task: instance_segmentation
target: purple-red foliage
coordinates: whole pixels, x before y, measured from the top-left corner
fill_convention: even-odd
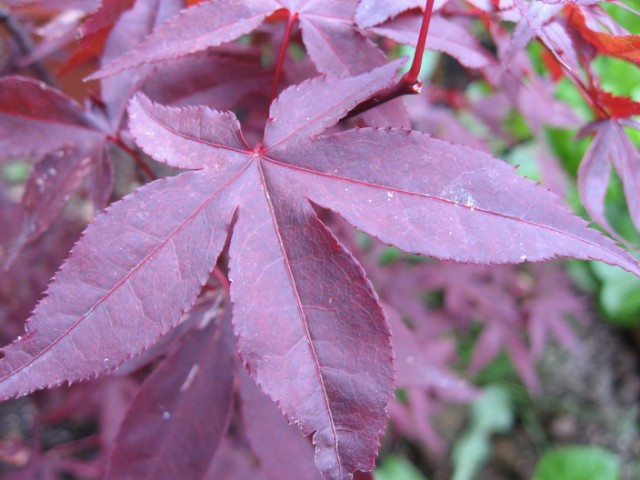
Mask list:
[[[0,262],[0,335],[5,345],[0,357],[0,399],[28,395],[37,414],[28,436],[20,431],[0,444],[0,458],[15,468],[5,478],[51,478],[63,474],[94,478],[205,479],[369,479],[389,416],[396,431],[439,452],[446,447],[428,420],[445,402],[468,402],[477,389],[461,377],[454,337],[482,326],[467,371],[471,377],[505,350],[528,388],[537,391],[534,363],[550,336],[570,348],[579,348],[563,315],[581,313],[582,305],[558,265],[512,265],[564,257],[607,262],[640,275],[639,261],[564,207],[562,198],[527,179],[488,152],[491,138],[515,143],[503,124],[512,108],[520,112],[540,145],[540,171],[549,188],[562,194],[566,180],[547,150],[542,126],[580,127],[580,120],[554,97],[555,81],[564,76],[577,87],[594,113],[581,133],[595,136],[578,173],[578,189],[591,218],[612,234],[603,207],[612,165],[621,177],[633,222],[640,228],[640,157],[623,128],[640,111],[637,102],[603,91],[591,64],[597,54],[638,62],[638,38],[622,29],[594,1],[446,0],[431,2],[389,0],[115,0],[4,1],[7,59],[0,82],[0,161],[30,169],[22,184],[0,183]],[[482,99],[468,99],[457,82],[431,87],[406,109],[400,96],[420,92],[421,26],[429,28],[425,47],[454,57],[471,78],[483,78],[492,92]],[[91,424],[92,434],[51,447],[41,441],[41,430],[66,420]],[[389,60],[395,43],[419,45],[412,71],[401,77],[398,72],[406,59]],[[402,259],[380,266],[383,243],[434,260],[420,263]],[[537,74],[523,48],[531,41],[541,42],[549,75]],[[471,134],[457,119],[462,110],[487,125],[488,139]],[[47,67],[61,67],[60,86],[45,85]],[[70,87],[74,75],[93,79],[83,94]],[[60,389],[34,391],[108,374],[113,376]],[[352,226],[370,235],[368,249],[361,246]],[[426,291],[438,292],[442,304],[425,305]],[[406,391],[406,402],[393,400],[396,387]],[[34,49],[29,46],[39,31],[42,39]],[[486,29],[481,40],[470,27]],[[78,230],[97,211],[81,236]],[[81,38],[71,38],[80,23]]]

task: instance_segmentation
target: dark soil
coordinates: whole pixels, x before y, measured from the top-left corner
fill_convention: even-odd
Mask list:
[[[520,421],[513,433],[495,439],[493,456],[477,480],[529,480],[532,476],[536,463],[547,447],[569,445],[584,445],[599,446],[619,455],[622,469],[620,480],[640,480],[640,378],[638,366],[638,352],[631,350],[619,332],[600,320],[591,320],[585,325],[576,325],[577,332],[581,339],[581,351],[573,353],[554,345],[548,347],[538,366],[543,392],[532,400],[530,417]]]

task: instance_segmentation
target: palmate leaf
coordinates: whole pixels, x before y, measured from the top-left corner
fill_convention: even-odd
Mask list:
[[[607,119],[596,122],[585,129],[595,131],[593,140],[581,163],[578,173],[578,189],[584,205],[591,218],[610,232],[614,232],[605,215],[605,198],[609,183],[612,165],[622,181],[631,219],[638,230],[640,230],[640,154],[624,131],[619,121],[615,119]]]
[[[19,232],[14,239],[6,258],[2,260],[7,264],[11,264],[25,244],[37,238],[49,228],[69,198],[78,188],[93,166],[93,157],[100,157],[98,152],[102,152],[103,145],[98,145],[96,154],[92,155],[81,150],[67,149],[61,149],[44,156],[41,160],[35,163],[26,182],[20,205],[21,227]]]
[[[88,78],[101,78],[134,68],[138,69],[147,64],[186,56],[236,40],[242,35],[252,32],[270,15],[279,10],[286,9],[290,15],[296,15],[300,23],[304,45],[315,66],[321,73],[342,77],[359,75],[385,63],[385,55],[376,45],[359,31],[353,20],[359,0],[209,0],[184,10],[158,27],[135,49],[105,65]],[[394,100],[363,116],[369,124],[379,126],[394,125],[409,126],[408,117],[400,100]]]
[[[590,44],[601,54],[621,58],[640,66],[640,38],[637,34],[633,35],[614,35],[593,29],[595,22],[587,17],[586,12],[578,6],[571,5],[569,9],[569,20],[572,26],[577,30],[584,40]]]
[[[481,69],[496,63],[489,53],[484,49],[473,35],[464,27],[437,14],[432,17],[426,43],[427,49],[443,52],[452,56],[463,65],[470,68]],[[388,22],[371,28],[374,33],[384,36],[402,44],[417,45],[422,15],[406,14],[399,16]]]
[[[127,72],[101,80],[101,92],[105,107],[104,112],[85,108],[62,92],[31,79],[14,76],[5,77],[0,82],[0,159],[30,156],[35,157],[35,162],[26,184],[20,207],[22,228],[8,246],[6,256],[1,259],[5,266],[12,263],[26,243],[34,240],[49,228],[71,196],[85,179],[90,197],[98,208],[104,207],[111,193],[114,180],[112,161],[106,147],[109,141],[118,136],[127,101],[145,77],[149,69]],[[182,3],[180,0],[135,0],[132,8],[121,16],[108,37],[103,59],[107,61],[144,38],[158,22],[178,11]],[[125,2],[99,10],[104,14],[110,12],[113,21],[125,6]]]
[[[396,311],[384,305],[388,313],[388,319],[392,329],[394,350],[396,354],[397,382],[398,388],[409,388],[422,387],[429,391],[443,394],[451,400],[464,401],[470,401],[477,393],[473,387],[465,381],[459,378],[442,367],[437,365],[433,358],[429,358],[427,354],[433,352],[426,352],[423,344],[403,322]]]
[[[78,65],[96,58],[103,50],[110,31],[114,26],[121,14],[133,6],[134,0],[112,0],[110,1],[101,1],[95,10],[85,17],[76,35],[79,39],[77,47],[65,64],[62,70],[65,71],[73,68]]]
[[[351,75],[364,72],[384,63],[384,54],[369,40],[358,32],[353,22],[358,0],[308,0],[303,2],[295,0],[210,0],[186,9],[166,21],[133,50],[108,64],[89,78],[98,78],[110,75],[145,64],[177,58],[230,42],[258,27],[266,17],[283,8],[299,17],[305,45],[313,61],[321,72],[339,76]]]
[[[157,160],[178,167],[197,170],[149,184],[108,209],[86,231],[28,323],[26,336],[5,348],[0,367],[0,396],[6,398],[65,381],[73,381],[107,371],[148,346],[177,322],[182,312],[191,306],[225,242],[229,223],[235,217],[229,252],[233,320],[240,356],[256,383],[305,434],[313,434],[316,464],[327,479],[350,479],[356,470],[371,471],[386,418],[385,407],[393,394],[394,375],[389,326],[364,271],[319,219],[311,202],[336,211],[353,225],[409,252],[478,263],[514,263],[565,256],[606,261],[640,275],[640,267],[634,258],[564,208],[557,197],[514,173],[512,168],[487,154],[436,140],[422,133],[398,129],[360,129],[322,136],[322,132],[367,98],[394,83],[399,61],[354,78],[336,79],[317,78],[285,90],[272,105],[263,140],[253,147],[246,144],[235,116],[202,107],[163,107],[138,94],[130,106],[131,130],[139,146]]]
[[[177,58],[204,50],[208,48],[232,41],[252,31],[270,14],[283,6],[274,0],[212,0],[184,10],[166,21],[133,50],[116,60],[112,58],[111,63],[89,78],[112,75],[131,68],[150,63]]]
[[[357,24],[362,28],[369,28],[384,22],[407,10],[424,7],[425,2],[421,0],[361,0],[359,4],[354,18]],[[440,0],[433,8],[436,9],[446,2]]]
[[[119,17],[106,41],[101,59],[101,64],[107,64],[134,46],[140,43],[155,27],[177,13],[183,6],[183,0],[136,0],[133,4],[131,9],[125,12]],[[141,84],[148,76],[150,68],[124,72],[119,75],[109,77],[101,80],[101,98],[105,105],[105,113],[113,132],[118,132],[121,126],[127,103],[134,92],[138,90]]]
[[[230,480],[271,480],[258,463],[256,465],[254,453],[248,447],[240,448],[234,447],[232,441],[225,439],[221,444],[218,451],[203,480],[217,480],[221,479]]]
[[[178,106],[198,104],[205,105],[214,105],[218,109],[231,109],[250,93],[269,89],[271,78],[257,63],[244,62],[211,52],[204,53],[166,63],[159,73],[147,79],[142,90],[151,99],[160,103]]]
[[[86,110],[69,96],[40,82],[28,78],[16,76],[10,76],[0,79],[0,160],[30,156],[42,156],[72,145],[85,150],[91,145],[106,141],[104,132],[98,132],[89,119]]]
[[[585,6],[594,5],[601,2],[603,0],[539,0],[543,3],[554,5],[563,4],[572,4]]]
[[[4,257],[0,261],[6,266],[12,262],[25,244],[35,239],[48,229],[70,196],[79,186],[89,173],[94,172],[94,182],[90,186],[90,192],[97,201],[103,201],[106,195],[100,192],[111,187],[112,173],[108,166],[104,169],[103,157],[107,134],[99,130],[88,111],[67,95],[32,79],[10,75],[0,80],[0,161],[13,158],[31,157],[35,160],[26,184],[19,210],[21,227],[6,249]]]

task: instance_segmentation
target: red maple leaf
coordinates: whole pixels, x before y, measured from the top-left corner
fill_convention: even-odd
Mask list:
[[[465,262],[504,263],[544,260],[559,256],[601,260],[640,274],[636,260],[564,208],[557,197],[514,173],[513,168],[482,152],[436,140],[424,134],[401,129],[364,128],[332,134],[321,134],[363,101],[394,83],[400,60],[364,75],[342,79],[317,78],[286,89],[272,104],[262,143],[247,145],[234,114],[201,107],[163,107],[138,94],[130,106],[131,130],[138,144],[158,161],[194,171],[150,183],[106,210],[89,227],[28,322],[26,335],[3,350],[5,356],[0,363],[0,394],[3,398],[109,371],[156,341],[176,324],[182,312],[190,308],[216,262],[233,224],[229,253],[233,320],[241,358],[260,387],[305,434],[313,434],[318,467],[327,478],[347,479],[357,470],[371,470],[386,418],[385,408],[394,391],[393,356],[387,322],[361,267],[319,220],[311,202],[338,212],[351,224],[407,251]]]

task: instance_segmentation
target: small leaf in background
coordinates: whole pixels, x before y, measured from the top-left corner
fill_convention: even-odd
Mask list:
[[[508,393],[504,388],[497,385],[493,385],[486,388],[484,392],[471,406],[469,428],[454,447],[453,454],[454,471],[453,480],[472,480],[488,458],[491,451],[491,435],[495,433],[504,433],[511,429],[514,421],[513,411]]]
[[[402,457],[394,455],[390,455],[383,460],[381,466],[375,470],[374,475],[375,480],[427,480],[425,476],[414,466],[406,459]]]
[[[11,162],[5,162],[2,169],[2,177],[7,184],[23,183],[28,177],[30,168],[29,162],[25,159],[21,159]]]
[[[605,313],[611,321],[621,326],[628,326],[637,324],[640,318],[640,280],[636,276],[615,268],[596,262],[592,262],[591,266],[596,276],[602,283],[599,295],[600,304]]]
[[[533,480],[618,480],[620,467],[618,457],[608,451],[598,447],[580,446],[569,446],[550,450],[542,457],[537,466]]]
[[[584,40],[590,44],[601,54],[621,58],[636,64],[640,64],[640,38],[636,35],[612,35],[598,31],[592,30],[587,23],[589,19],[585,15],[584,11],[577,7],[571,5],[568,18],[573,27],[580,32]]]

